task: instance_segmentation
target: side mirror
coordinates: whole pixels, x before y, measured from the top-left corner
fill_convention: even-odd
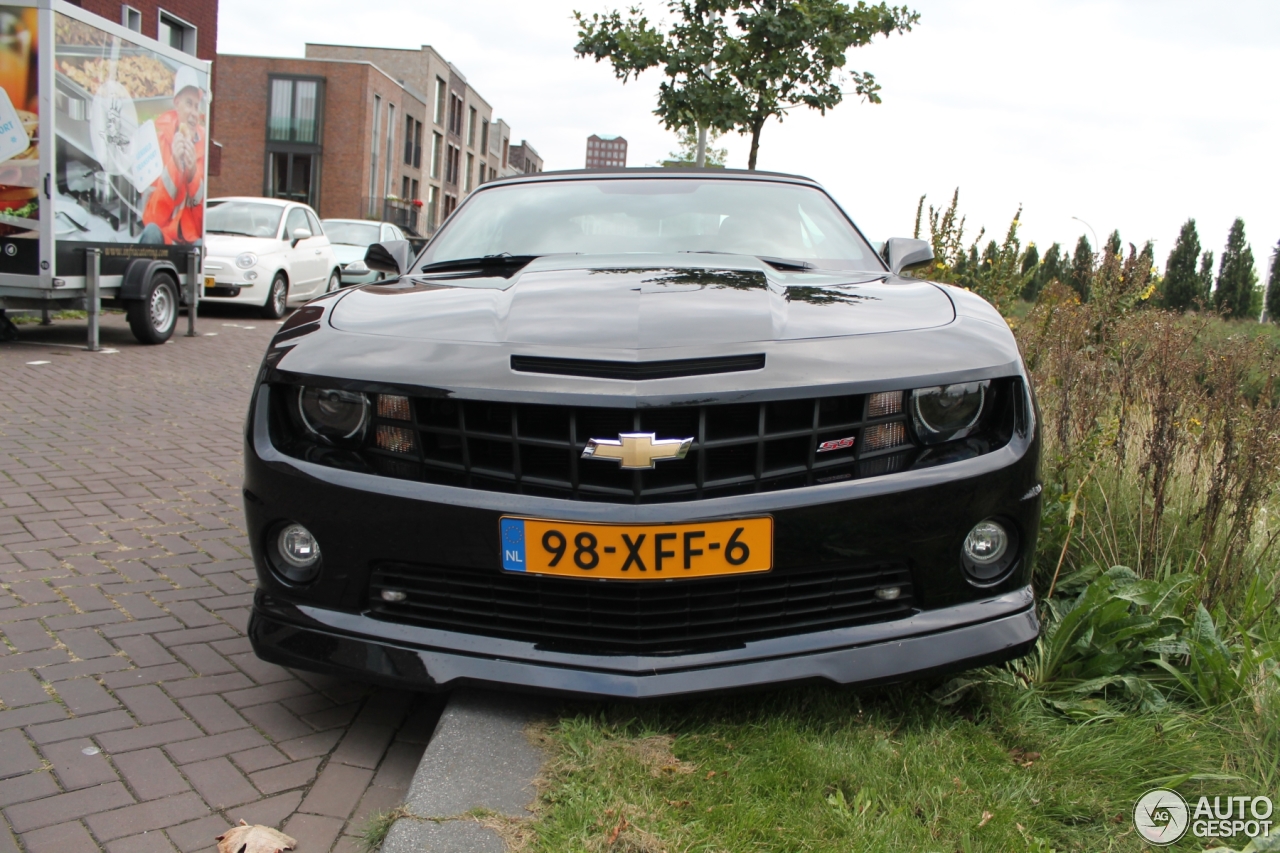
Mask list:
[[[292,241],[291,246],[295,248],[301,240],[307,239],[313,236],[312,232],[308,229],[304,228],[296,228],[291,233]]]
[[[894,275],[899,275],[908,270],[926,265],[934,259],[932,247],[928,241],[906,238],[891,238],[886,241],[882,250],[882,256]]]
[[[399,276],[408,271],[413,256],[409,242],[404,240],[392,240],[372,244],[368,246],[364,259],[365,265],[370,269]]]

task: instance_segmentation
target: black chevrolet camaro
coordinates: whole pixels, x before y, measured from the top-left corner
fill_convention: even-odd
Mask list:
[[[473,683],[620,697],[650,697],[805,680],[845,683],[897,680],[1007,659],[1027,652],[1039,632],[1029,578],[1040,512],[1039,442],[1034,399],[1014,337],[998,313],[974,293],[901,275],[933,257],[925,242],[894,239],[878,254],[830,196],[810,179],[757,172],[633,170],[536,174],[487,184],[468,197],[416,259],[402,243],[374,244],[366,261],[396,278],[320,297],[293,314],[274,337],[259,373],[246,428],[245,507],[259,581],[249,631],[258,656],[284,665],[429,690]]]

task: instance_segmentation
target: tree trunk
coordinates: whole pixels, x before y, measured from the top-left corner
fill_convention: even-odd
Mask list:
[[[748,164],[748,170],[756,170],[760,136],[765,118],[757,118],[752,121],[752,138]]]
[[[707,127],[699,122],[698,130],[697,147],[695,162],[696,168],[701,168],[705,167],[707,143]]]

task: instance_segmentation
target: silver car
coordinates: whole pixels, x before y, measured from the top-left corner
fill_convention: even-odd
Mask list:
[[[323,219],[323,224],[341,269],[341,283],[343,287],[371,283],[385,278],[385,273],[371,270],[364,264],[365,253],[368,246],[374,243],[406,239],[401,229],[392,223],[353,219]]]

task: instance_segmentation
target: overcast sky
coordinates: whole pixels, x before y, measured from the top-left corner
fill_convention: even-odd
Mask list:
[[[1125,241],[1154,240],[1161,270],[1183,220],[1195,216],[1204,246],[1220,254],[1233,218],[1241,216],[1263,275],[1280,235],[1280,1],[1265,0],[913,0],[922,18],[914,32],[849,52],[848,68],[874,72],[882,86],[883,105],[847,102],[824,117],[805,110],[764,127],[759,168],[810,175],[828,187],[872,239],[910,235],[919,196],[943,205],[957,186],[974,237],[979,224],[1001,237],[1015,209],[1023,205],[1023,240],[1072,244],[1091,225],[1101,238],[1117,227]],[[412,48],[430,43],[459,69],[502,117],[545,158],[547,169],[582,168],[588,134],[621,134],[630,141],[629,165],[655,164],[676,147],[652,114],[659,78],[653,74],[622,86],[607,67],[574,58],[572,10],[602,11],[634,4],[583,0],[408,2],[401,0],[220,0],[219,52],[301,57],[306,41]],[[747,138],[729,136],[729,166],[746,168]],[[654,18],[665,15],[665,3],[644,2]]]

